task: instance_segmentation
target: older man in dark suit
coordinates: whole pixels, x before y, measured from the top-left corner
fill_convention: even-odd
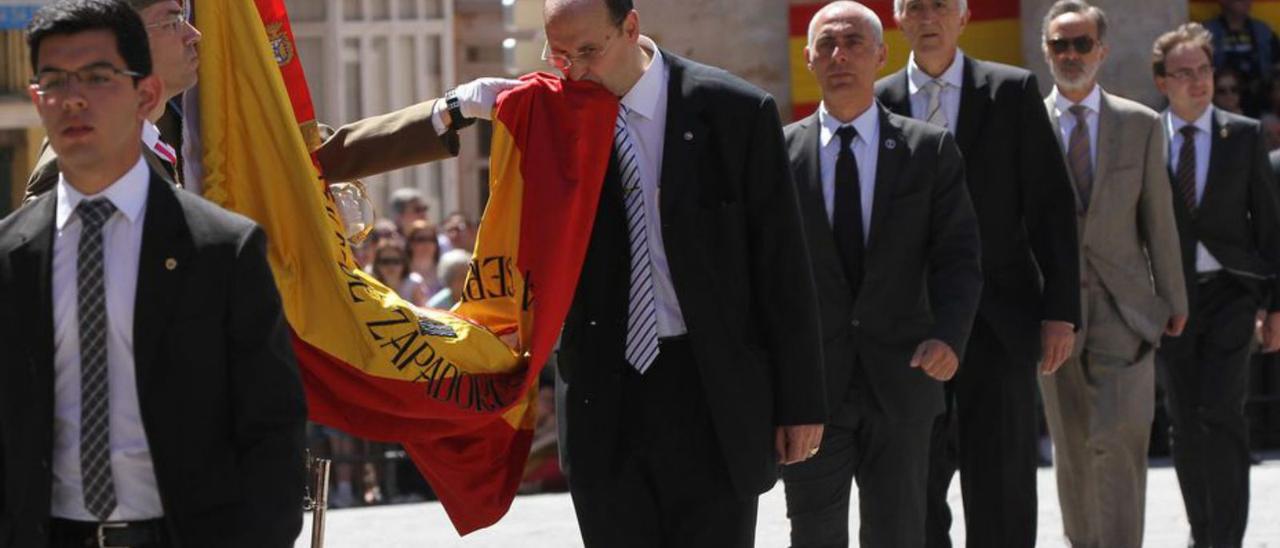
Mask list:
[[[973,58],[961,51],[957,44],[970,15],[966,0],[894,0],[895,17],[913,50],[905,68],[877,82],[877,96],[888,109],[947,129],[956,138],[966,163],[966,181],[981,227],[984,289],[978,316],[959,373],[946,387],[948,408],[935,425],[929,486],[928,547],[950,547],[951,514],[945,497],[954,474],[959,469],[968,546],[1033,547],[1036,541],[1038,436],[1036,373],[1051,374],[1067,359],[1074,343],[1074,328],[1080,324],[1079,269],[1072,188],[1033,74],[1023,69]]]
[[[568,384],[563,407],[570,486],[584,541],[590,547],[753,546],[757,496],[776,483],[777,465],[807,458],[818,445],[825,416],[816,302],[794,188],[790,183],[777,108],[769,95],[728,73],[675,56],[640,34],[639,15],[629,0],[548,0],[544,6],[548,61],[570,79],[596,81],[620,98],[611,166],[605,180],[579,284],[563,330],[559,361],[561,381]]]
[[[0,547],[167,546],[291,546],[302,524],[304,396],[278,294],[265,255],[265,235],[253,222],[176,189],[142,159],[138,132],[162,94],[145,42],[145,27],[135,12],[119,0],[64,0],[45,7],[34,16],[27,33],[35,75],[30,94],[58,156],[59,178],[53,190],[0,222],[0,379]]]
[[[882,25],[872,10],[856,2],[832,2],[816,13],[810,25],[807,61],[824,94],[817,113],[785,128],[789,155],[800,198],[815,279],[819,291],[828,402],[831,411],[820,450],[813,459],[783,468],[794,547],[847,546],[850,481],[858,481],[863,546],[920,547],[924,545],[925,499],[931,430],[944,405],[942,383],[954,375],[982,294],[978,226],[964,181],[965,167],[953,138],[943,129],[891,113],[874,100],[874,76],[885,60]]]

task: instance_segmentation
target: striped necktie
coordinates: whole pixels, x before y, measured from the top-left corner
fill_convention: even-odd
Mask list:
[[[117,505],[110,464],[110,452],[107,349],[106,336],[108,319],[106,310],[103,259],[102,227],[115,211],[114,205],[107,199],[83,200],[75,210],[83,223],[78,248],[77,282],[81,377],[80,459],[84,502],[87,510],[102,521],[106,521]]]
[[[1069,108],[1070,113],[1075,117],[1076,122],[1069,136],[1068,143],[1068,163],[1077,187],[1083,212],[1088,210],[1093,182],[1093,175],[1092,156],[1087,117],[1089,111],[1088,107],[1077,103]]]
[[[652,276],[652,263],[649,250],[644,198],[636,150],[629,131],[626,116],[629,111],[627,107],[620,105],[615,127],[615,149],[624,196],[631,261],[625,355],[626,361],[642,374],[651,366],[658,352],[658,339],[655,297]]]
[[[1180,129],[1182,136],[1182,143],[1180,148],[1175,176],[1178,193],[1186,205],[1190,213],[1195,214],[1197,209],[1196,174],[1196,145],[1195,140],[1197,129],[1194,125],[1187,125]]]
[[[928,95],[927,113],[926,120],[929,123],[944,129],[949,129],[949,122],[945,111],[942,107],[941,96],[946,84],[937,79],[928,81],[924,86]]]

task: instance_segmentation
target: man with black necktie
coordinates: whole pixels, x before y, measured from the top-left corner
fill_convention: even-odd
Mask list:
[[[1153,51],[1154,82],[1170,103],[1161,120],[1170,142],[1169,167],[1191,312],[1186,330],[1181,337],[1166,337],[1159,351],[1158,374],[1165,391],[1170,427],[1171,448],[1195,548],[1238,548],[1242,543],[1248,516],[1250,460],[1247,423],[1244,411],[1256,310],[1269,308],[1263,331],[1264,352],[1280,350],[1280,293],[1276,274],[1280,272],[1280,206],[1259,123],[1213,107],[1212,36],[1198,23],[1188,23],[1157,38]]]
[[[1037,521],[1036,467],[1038,463],[1037,372],[1050,375],[1069,357],[1080,320],[1078,248],[1072,186],[1042,102],[1036,77],[1027,70],[969,57],[957,46],[970,14],[966,0],[894,0],[894,16],[913,51],[905,68],[877,82],[877,97],[890,111],[943,127],[954,135],[965,159],[967,184],[981,227],[984,287],[979,313],[957,376],[946,385],[947,411],[939,417],[933,433],[929,487],[928,547],[950,547],[951,515],[946,495],[954,473],[959,469],[967,546],[1034,547]]]
[[[306,405],[279,297],[266,257],[264,232],[252,222],[176,188],[143,158],[138,133],[163,94],[145,43],[145,26],[122,0],[64,0],[43,7],[32,19],[27,34],[34,74],[29,92],[58,158],[59,178],[55,188],[0,222],[0,448],[0,547],[65,548],[91,546],[171,547],[291,546],[301,527],[305,479],[303,454]]]
[[[598,82],[620,99],[613,149],[578,286],[563,329],[558,365],[564,404],[558,407],[571,492],[584,542],[588,547],[753,546],[757,497],[775,484],[778,464],[804,460],[817,448],[825,415],[816,301],[794,188],[789,176],[776,104],[766,93],[722,70],[694,63],[662,49],[639,31],[639,13],[629,0],[547,0],[543,10],[547,40],[544,58],[568,79]]]
[[[982,286],[978,225],[965,184],[965,166],[953,138],[942,128],[891,113],[874,100],[874,76],[887,57],[881,23],[873,11],[857,2],[839,1],[824,6],[810,22],[806,59],[824,94],[818,112],[785,128],[789,156],[800,199],[820,303],[829,416],[820,449],[813,459],[783,467],[793,547],[848,546],[850,482],[857,480],[861,514],[860,546],[915,548],[924,546],[925,498],[931,432],[936,418],[944,409],[943,383],[956,372],[978,305]]]

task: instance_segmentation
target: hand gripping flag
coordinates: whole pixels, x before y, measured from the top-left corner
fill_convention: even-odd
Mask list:
[[[548,75],[526,76],[524,85],[503,96],[495,113],[490,202],[485,212],[461,305],[453,312],[417,309],[356,267],[343,234],[342,223],[311,158],[304,134],[314,125],[310,101],[280,0],[195,0],[195,16],[203,34],[198,95],[199,159],[205,197],[260,222],[269,236],[269,257],[290,326],[313,420],[370,439],[400,442],[432,485],[461,535],[496,522],[509,508],[528,452],[534,419],[534,381],[552,349],[576,287],[610,151],[617,99],[595,84],[564,82]],[[494,333],[515,334],[515,350]]]

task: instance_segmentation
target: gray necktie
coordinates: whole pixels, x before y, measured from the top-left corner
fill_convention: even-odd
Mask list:
[[[110,452],[107,349],[106,340],[107,316],[104,281],[102,227],[116,209],[108,199],[81,201],[76,211],[82,222],[78,251],[77,283],[81,373],[81,408],[80,453],[84,501],[87,509],[101,521],[106,521],[117,505],[110,464]]]
[[[653,362],[658,352],[658,341],[655,297],[652,276],[652,262],[649,252],[645,208],[637,154],[629,132],[626,116],[628,108],[620,105],[615,127],[615,147],[620,176],[624,191],[628,231],[630,243],[631,268],[628,307],[628,317],[625,346],[625,359],[643,375]]]
[[[946,84],[936,78],[926,83],[924,87],[928,95],[927,114],[925,120],[929,123],[945,129],[949,129],[949,122],[945,111],[942,106],[941,97]]]
[[[1093,180],[1092,156],[1087,119],[1088,108],[1083,105],[1077,104],[1071,106],[1069,110],[1076,120],[1068,141],[1068,163],[1077,187],[1083,212],[1088,210]]]

